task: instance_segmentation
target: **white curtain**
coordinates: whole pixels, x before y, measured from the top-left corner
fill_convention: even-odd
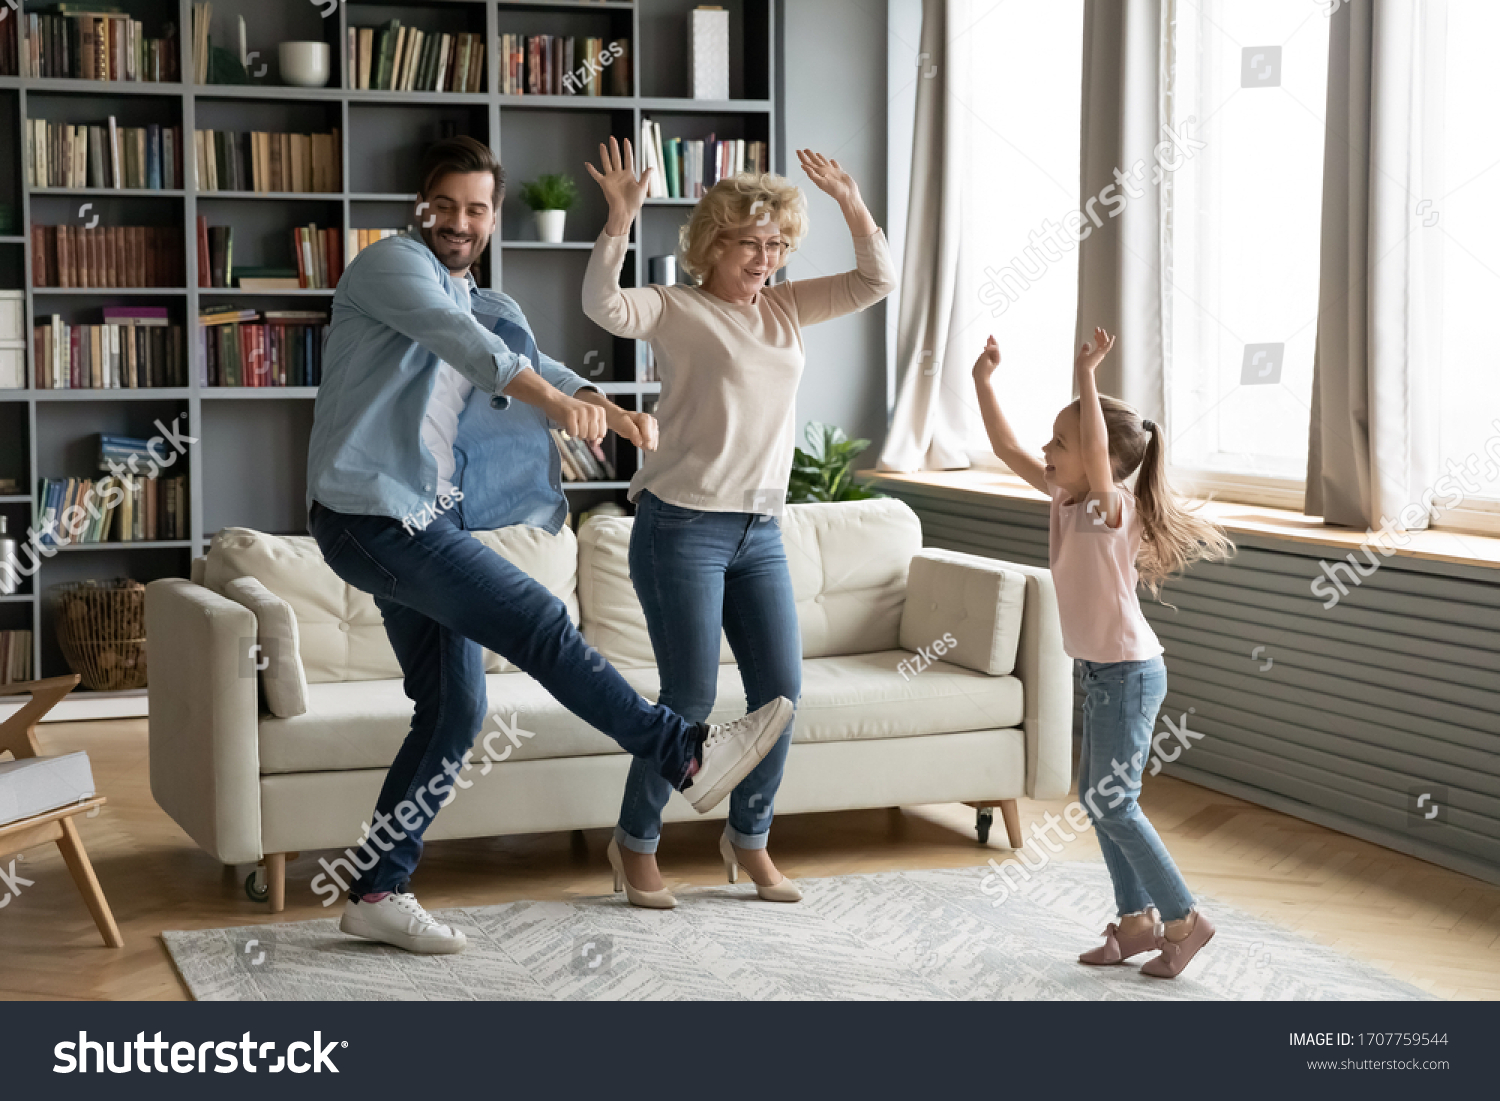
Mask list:
[[[1164,362],[1169,351],[1166,279],[1169,257],[1163,189],[1153,169],[1159,166],[1158,147],[1167,136],[1163,128],[1173,122],[1168,115],[1170,0],[1087,0],[1084,13],[1080,209],[1087,213],[1090,199],[1119,186],[1116,170],[1129,176],[1140,163],[1145,169],[1129,186],[1145,193],[1121,206],[1093,205],[1101,221],[1079,245],[1079,302],[1075,347],[1090,339],[1096,325],[1118,334],[1116,350],[1098,369],[1099,390],[1134,405],[1144,417],[1165,421]]]
[[[962,349],[955,349],[954,364],[948,364],[948,337],[957,320],[955,294],[962,249],[963,160],[968,142],[968,113],[953,97],[965,94],[968,86],[968,48],[961,40],[973,21],[972,0],[924,0],[910,194],[896,340],[898,390],[893,416],[877,468],[888,471],[961,468],[970,465],[963,445],[968,377]]]
[[[1434,404],[1441,247],[1421,204],[1441,196],[1443,54],[1446,7],[1444,0],[1367,0],[1341,6],[1331,23],[1323,201],[1319,317],[1304,511],[1332,523],[1364,529],[1380,527],[1387,519],[1401,527],[1426,528],[1428,518],[1400,520],[1402,508],[1418,503],[1438,472]]]

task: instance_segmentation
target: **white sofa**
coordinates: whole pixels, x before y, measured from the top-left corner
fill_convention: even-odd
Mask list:
[[[1001,806],[1011,846],[1020,845],[1015,799],[1063,796],[1071,784],[1071,663],[1062,649],[1052,580],[1047,570],[922,548],[918,517],[901,501],[792,505],[782,522],[803,638],[803,694],[777,810],[779,814],[964,801],[979,807],[981,837],[988,832],[989,807]],[[220,533],[189,579],[160,579],[147,587],[151,780],[155,800],[205,850],[227,865],[259,863],[273,910],[282,908],[286,855],[355,844],[411,719],[412,709],[373,599],[333,575],[310,537],[277,537],[233,527]],[[611,826],[614,822],[629,760],[610,739],[569,714],[528,677],[490,653],[488,731],[521,728],[528,736],[490,738],[465,776],[472,781],[439,815],[427,835],[431,840]],[[655,699],[659,686],[645,623],[627,572],[630,519],[594,518],[577,536],[516,527],[475,535],[563,598],[591,644],[646,696]],[[745,698],[726,642],[714,722],[744,714]],[[672,797],[667,821],[697,817],[685,799]]]

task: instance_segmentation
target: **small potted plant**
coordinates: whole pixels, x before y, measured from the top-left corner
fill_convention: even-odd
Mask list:
[[[574,178],[564,174],[545,174],[523,185],[521,191],[522,200],[535,214],[539,240],[548,243],[559,243],[563,241],[566,212],[577,202],[578,188]]]
[[[794,448],[794,459],[788,488],[787,503],[831,502],[864,500],[884,496],[855,481],[853,468],[856,458],[871,445],[868,439],[849,439],[839,427],[812,421],[806,427],[805,435],[810,451]]]

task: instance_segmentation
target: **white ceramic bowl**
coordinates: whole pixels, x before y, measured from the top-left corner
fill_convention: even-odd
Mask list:
[[[331,74],[331,54],[329,44],[319,41],[290,41],[279,44],[279,62],[281,79],[287,84],[305,87],[322,87],[326,85]]]

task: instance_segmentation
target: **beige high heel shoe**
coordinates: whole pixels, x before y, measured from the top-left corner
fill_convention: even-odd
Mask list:
[[[640,890],[630,884],[624,872],[623,863],[616,840],[612,838],[607,846],[607,856],[613,872],[613,890],[617,892],[624,891],[630,904],[638,907],[656,909],[668,909],[675,908],[677,901],[674,895],[666,888],[653,891]]]
[[[762,900],[777,902],[795,903],[802,899],[802,894],[795,882],[783,875],[780,881],[772,885],[763,885],[758,882],[754,883],[757,894]],[[726,836],[720,834],[720,852],[723,860],[728,881],[732,884],[737,882],[737,874],[740,866],[732,845]]]

